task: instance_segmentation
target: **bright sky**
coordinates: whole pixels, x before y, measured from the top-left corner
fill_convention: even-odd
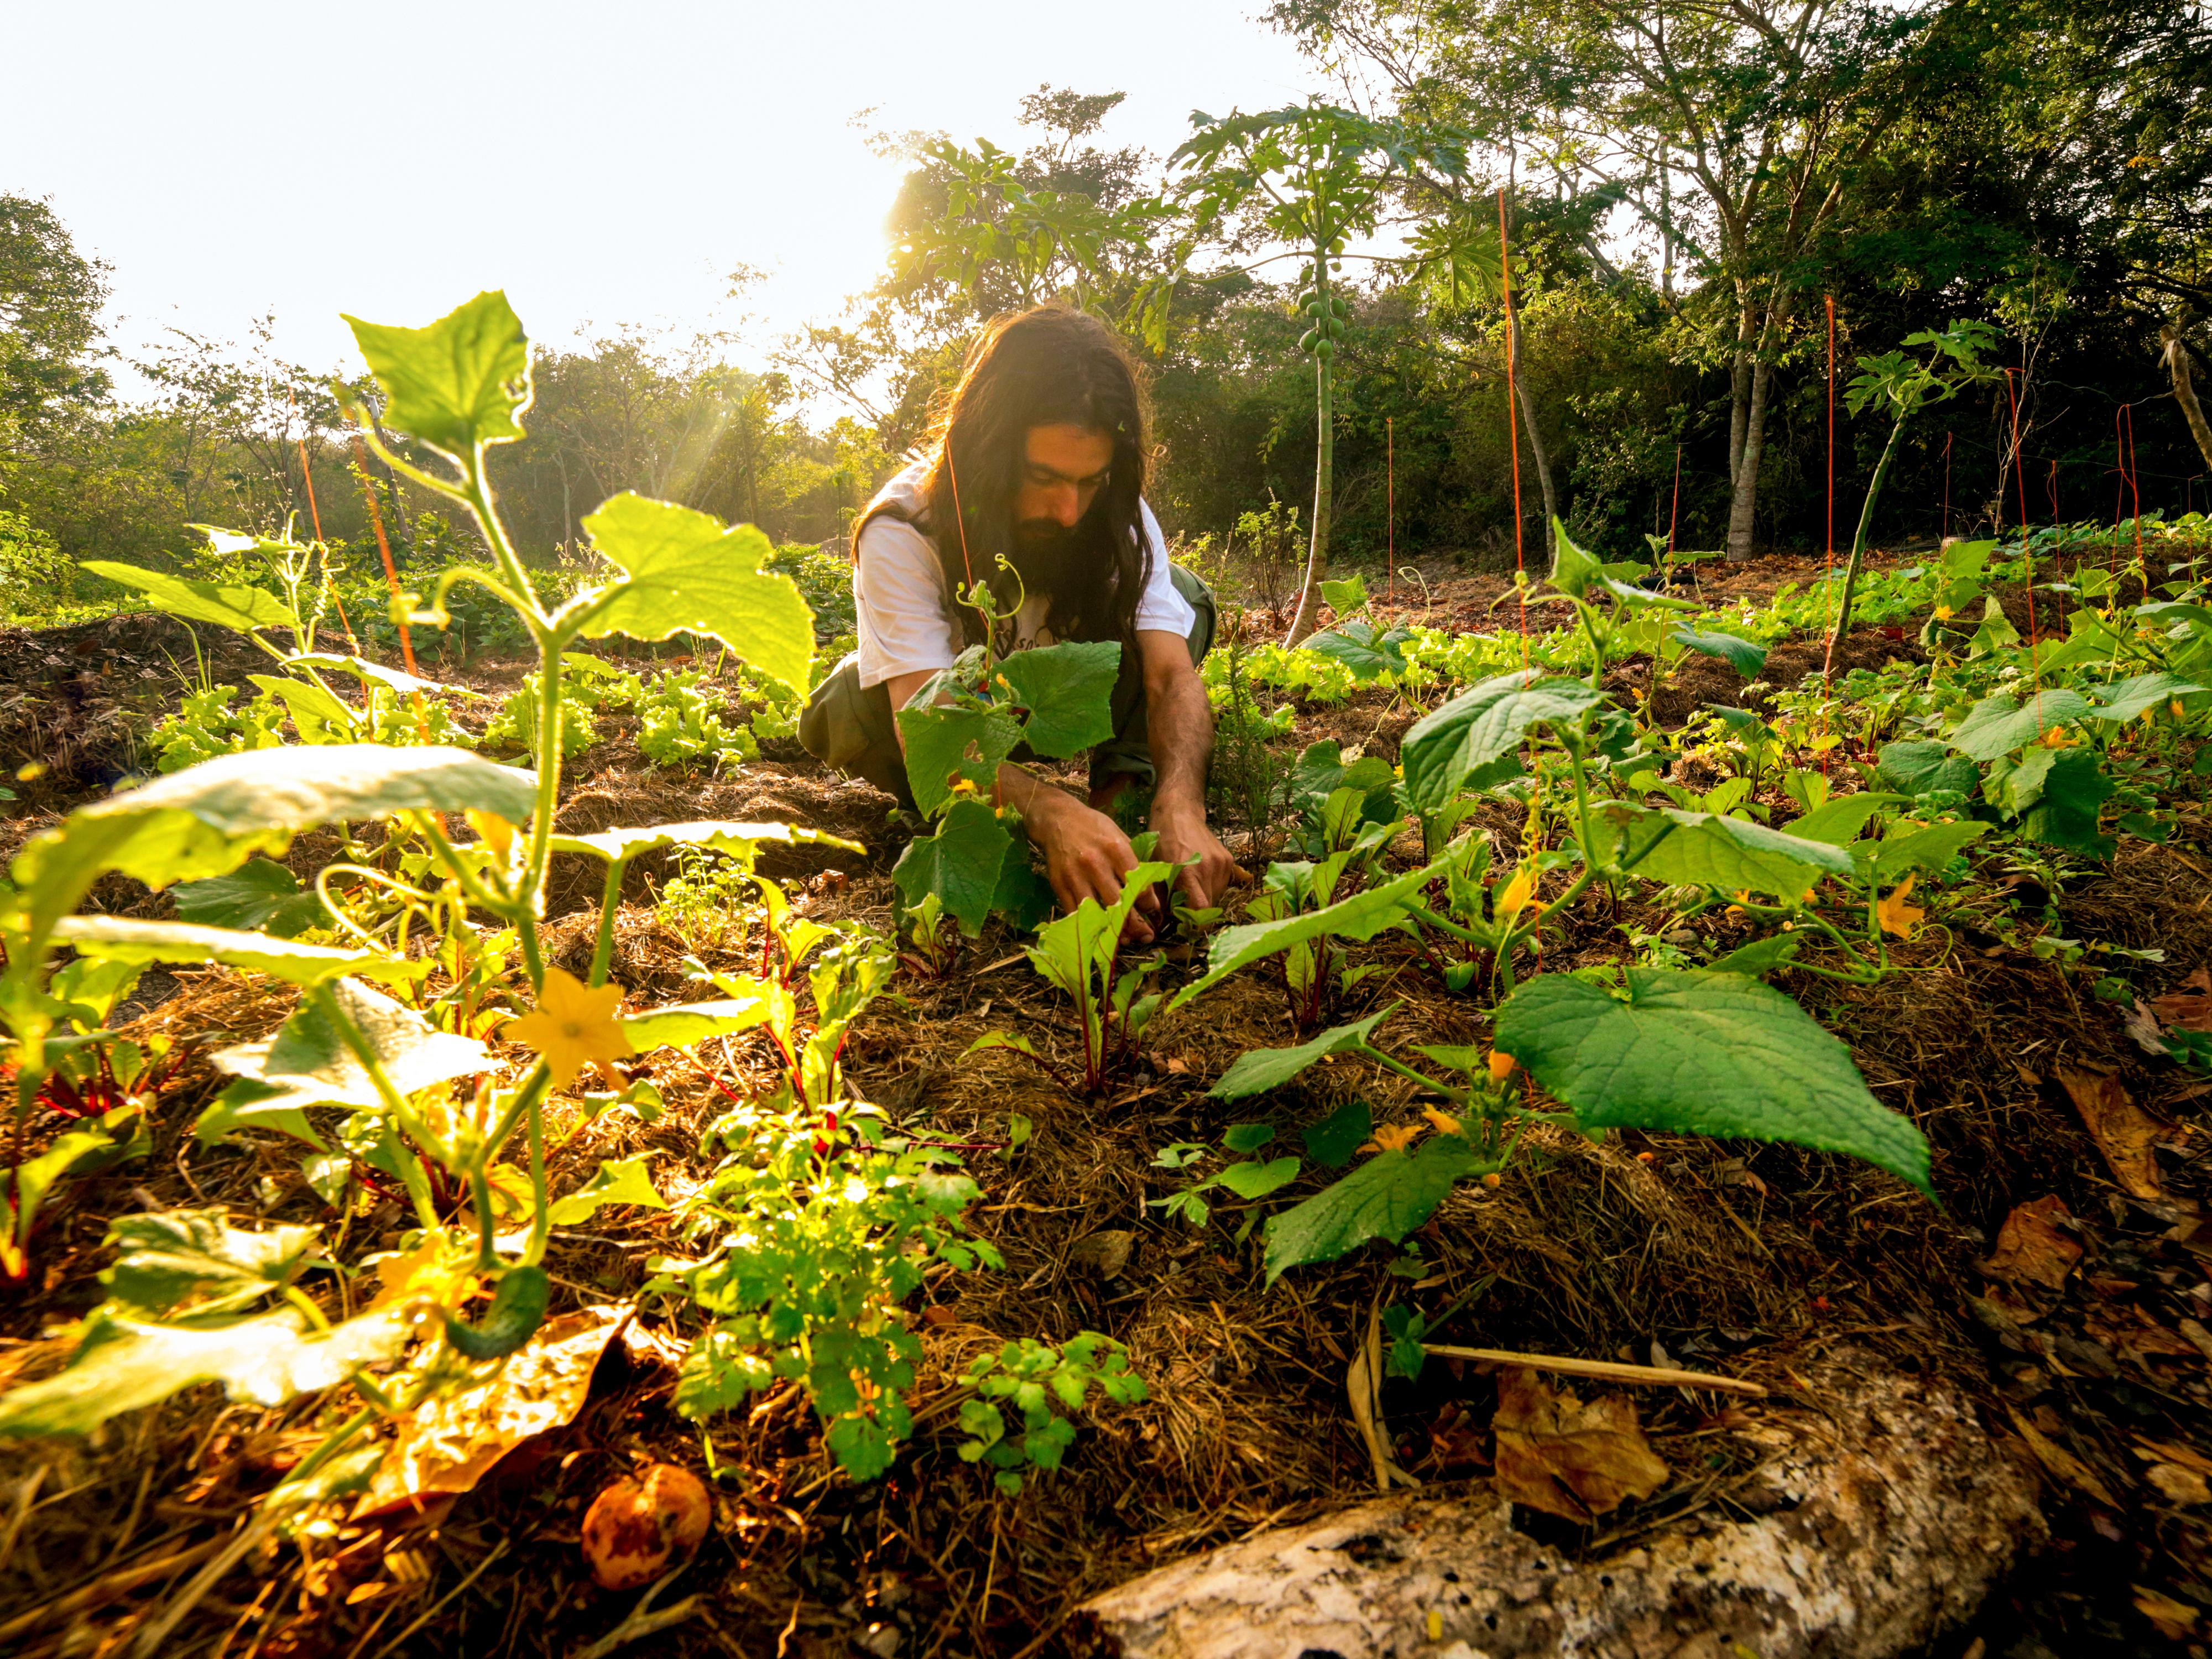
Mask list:
[[[1042,84],[1130,94],[1099,139],[1165,152],[1183,138],[1190,109],[1263,108],[1298,99],[1314,81],[1288,42],[1252,21],[1265,0],[1127,0],[1085,8],[994,0],[631,1],[621,6],[565,0],[382,0],[375,6],[85,0],[33,6],[18,0],[5,27],[16,74],[0,110],[0,191],[48,198],[83,250],[111,262],[118,337],[136,345],[169,324],[229,339],[273,309],[281,354],[319,369],[355,362],[338,313],[417,325],[483,288],[505,287],[534,336],[553,341],[586,324],[730,321],[724,276],[741,261],[772,274],[746,301],[761,338],[830,314],[877,273],[900,167],[868,153],[864,131],[923,129],[1018,144],[1018,99]]]

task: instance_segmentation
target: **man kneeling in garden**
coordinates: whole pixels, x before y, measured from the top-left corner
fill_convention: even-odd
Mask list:
[[[1063,641],[1119,641],[1123,648],[1111,703],[1114,736],[1091,751],[1088,803],[1009,762],[997,774],[998,802],[1018,811],[1060,905],[1072,910],[1086,896],[1110,905],[1138,857],[1110,811],[1123,790],[1148,787],[1158,859],[1197,861],[1178,877],[1188,902],[1212,905],[1239,872],[1206,820],[1205,786],[1213,725],[1197,665],[1212,644],[1217,615],[1212,594],[1196,575],[1170,562],[1158,523],[1141,497],[1147,457],[1142,401],[1133,366],[1108,328],[1085,314],[1048,306],[994,320],[971,350],[958,383],[938,422],[932,452],[886,483],[856,524],[852,542],[859,645],[815,691],[799,727],[809,751],[914,805],[895,711],[986,633],[982,616],[954,598],[975,578],[988,580],[1001,611],[1023,600],[990,642],[996,654]]]

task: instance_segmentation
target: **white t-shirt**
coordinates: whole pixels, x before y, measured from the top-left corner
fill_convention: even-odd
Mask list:
[[[872,687],[905,673],[936,672],[952,665],[961,647],[935,542],[913,525],[887,515],[869,521],[859,538],[854,580],[861,687]],[[1195,611],[1171,584],[1169,556],[1159,525],[1148,505],[1140,502],[1140,520],[1149,552],[1150,572],[1135,613],[1134,629],[1188,636],[1197,620]],[[918,517],[926,510],[925,463],[917,460],[884,485],[870,507],[893,504]],[[1014,649],[1054,642],[1045,623],[1049,600],[1042,594],[1030,593],[1016,619]]]

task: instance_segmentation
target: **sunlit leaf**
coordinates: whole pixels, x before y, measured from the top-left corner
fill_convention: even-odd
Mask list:
[[[510,442],[525,435],[518,419],[532,398],[529,348],[522,325],[501,292],[484,292],[422,329],[375,325],[347,315],[344,319],[386,398],[381,422],[465,463],[477,445]]]
[[[906,908],[916,908],[927,893],[937,893],[945,914],[953,917],[967,937],[976,938],[1001,887],[1003,870],[1010,856],[1026,858],[1025,849],[1019,848],[988,805],[971,798],[953,802],[935,835],[913,839],[892,873]]]
[[[377,966],[383,960],[375,953],[297,943],[263,934],[173,921],[144,921],[106,915],[66,916],[58,921],[52,934],[57,942],[74,945],[85,955],[132,963],[212,963],[264,974],[297,985],[312,985]]]
[[[298,621],[292,611],[267,590],[243,584],[222,584],[192,580],[110,561],[84,561],[80,568],[144,593],[156,610],[188,620],[207,623],[249,633],[262,628],[297,628]]]
[[[1945,740],[1949,747],[1977,760],[1989,762],[2041,738],[2051,729],[2099,712],[2074,690],[2060,688],[2039,692],[2024,706],[2007,693],[1982,699]]]
[[[1450,858],[1447,857],[1316,910],[1304,911],[1284,919],[1245,924],[1217,931],[1209,944],[1206,974],[1178,994],[1170,1006],[1181,1007],[1237,969],[1267,956],[1325,935],[1364,942],[1398,922],[1427,883],[1437,878]]]
[[[771,822],[698,821],[634,828],[617,828],[589,834],[556,834],[550,840],[554,852],[587,854],[608,860],[633,859],[645,853],[672,846],[701,847],[724,854],[748,870],[754,866],[759,847],[764,844],[823,846],[858,854],[866,850],[859,843],[805,826]]]
[[[299,1395],[337,1385],[365,1366],[396,1358],[408,1341],[409,1325],[402,1310],[368,1313],[324,1332],[309,1328],[304,1315],[289,1308],[217,1326],[171,1326],[127,1319],[103,1307],[87,1320],[83,1339],[67,1370],[0,1396],[0,1436],[82,1436],[117,1414],[159,1402],[194,1384],[219,1381],[234,1401],[274,1407]]]
[[[1048,758],[1061,758],[1093,747],[1113,735],[1110,701],[1120,668],[1122,647],[1118,641],[1071,641],[1013,653],[998,663],[998,671],[1010,684],[1015,703],[1028,710],[1023,738],[1036,754]]]
[[[1528,669],[1496,677],[1463,691],[1414,725],[1407,733],[1400,750],[1407,793],[1413,806],[1427,812],[1440,808],[1480,770],[1514,753],[1534,726],[1547,722],[1570,726],[1604,701],[1602,694],[1579,682],[1546,675],[1544,670]]]
[[[118,1250],[117,1261],[98,1276],[112,1298],[148,1313],[164,1314],[190,1302],[195,1316],[237,1310],[264,1296],[280,1290],[297,1277],[317,1243],[320,1229],[312,1226],[279,1226],[261,1233],[232,1227],[217,1211],[174,1211],[112,1218],[104,1243]]]
[[[611,1205],[628,1205],[663,1211],[669,1206],[653,1185],[647,1169],[650,1154],[641,1153],[623,1162],[602,1162],[597,1174],[582,1188],[550,1203],[547,1213],[550,1225],[574,1226],[594,1215],[600,1208]]]
[[[757,671],[805,695],[815,643],[811,613],[792,579],[759,568],[773,550],[766,536],[752,526],[727,526],[707,514],[628,492],[614,496],[581,522],[596,547],[626,574],[598,600],[579,598],[589,619],[581,631],[592,638],[617,633],[650,641],[687,631],[716,638]]]
[[[221,1050],[210,1057],[219,1070],[290,1091],[292,1104],[331,1103],[380,1110],[384,1103],[368,1072],[317,1006],[306,1003],[270,1038]],[[485,1043],[436,1029],[416,1012],[354,981],[340,979],[331,987],[332,999],[358,1029],[397,1092],[406,1096],[452,1079],[492,1069],[495,1062]]]
[[[1763,671],[1767,655],[1766,648],[1753,641],[1722,632],[1679,627],[1668,635],[1672,641],[1705,655],[1725,660],[1746,679],[1754,678]]]

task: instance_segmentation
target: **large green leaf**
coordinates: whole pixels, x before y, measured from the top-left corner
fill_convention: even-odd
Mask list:
[[[2099,833],[2102,805],[2118,788],[2103,773],[2094,753],[2085,749],[2072,748],[2059,751],[2047,774],[2039,801],[2022,817],[2021,831],[2037,842],[2099,858],[2109,857],[2116,843],[2112,837]]]
[[[320,900],[313,890],[303,888],[288,868],[268,859],[250,859],[230,874],[177,884],[172,893],[179,918],[195,925],[264,933],[280,939],[290,939],[310,927],[326,924],[327,918]]]
[[[1873,781],[1879,785],[1914,797],[1942,789],[1972,796],[1980,782],[1979,769],[1972,760],[1949,753],[1945,745],[1928,739],[1887,743],[1880,752]]]
[[[118,1260],[98,1275],[112,1297],[134,1309],[154,1314],[167,1314],[189,1301],[195,1316],[232,1312],[283,1288],[298,1276],[318,1242],[319,1229],[313,1226],[280,1226],[263,1233],[230,1227],[218,1211],[178,1211],[143,1213],[112,1218],[105,1243],[118,1249]]]
[[[1881,842],[1853,848],[1862,859],[1870,859],[1872,877],[1886,884],[1899,879],[1909,870],[1917,869],[1940,875],[1963,848],[1988,831],[1989,824],[1963,819],[1893,835]]]
[[[219,1070],[291,1091],[288,1105],[338,1104],[380,1109],[384,1103],[369,1074],[317,1006],[304,1003],[272,1037],[219,1051],[210,1057]],[[411,1009],[351,980],[338,980],[330,991],[339,1009],[358,1028],[392,1086],[405,1096],[453,1079],[493,1069],[493,1056],[485,1044],[475,1039],[438,1030]],[[277,1104],[274,1099],[258,1103],[264,1111]]]
[[[902,738],[906,769],[917,806],[924,814],[934,816],[956,797],[956,787],[963,781],[988,797],[994,787],[999,768],[1020,741],[1020,729],[1010,711],[1000,709],[926,705],[901,708],[896,716]]]
[[[1027,857],[988,804],[968,797],[953,802],[935,835],[912,840],[892,873],[906,908],[912,909],[929,893],[937,893],[945,913],[953,917],[967,937],[977,937],[1001,888],[1005,866],[1010,857]]]
[[[1397,922],[1424,887],[1441,874],[1451,854],[1435,862],[1316,910],[1305,911],[1281,920],[1258,921],[1218,930],[1209,945],[1206,974],[1178,994],[1170,1006],[1181,1007],[1241,967],[1293,945],[1328,935],[1364,942]]]
[[[1802,898],[1824,873],[1849,878],[1855,870],[1852,857],[1841,848],[1784,833],[1750,821],[1672,808],[1652,809],[1615,801],[1602,811],[1620,831],[1619,853],[1622,870],[1662,884],[1709,887],[1727,893],[1747,891],[1765,893],[1793,900]]]
[[[632,859],[645,853],[672,846],[702,847],[726,854],[749,870],[754,866],[759,847],[765,844],[825,846],[858,854],[866,851],[860,844],[809,827],[772,822],[696,821],[638,828],[619,828],[584,835],[555,835],[550,842],[554,852],[587,854],[608,860]]]
[[[2063,688],[2039,692],[2024,706],[2010,695],[1999,694],[1981,700],[1945,740],[1949,747],[1979,761],[1990,761],[2039,739],[2051,728],[2097,713],[2095,708],[2075,691]]]
[[[1673,641],[1708,656],[1726,661],[1747,679],[1754,678],[1763,671],[1767,654],[1766,648],[1753,641],[1727,633],[1679,627],[1668,635]]]
[[[603,1206],[629,1205],[648,1209],[665,1210],[669,1206],[653,1185],[647,1166],[651,1154],[642,1153],[619,1163],[603,1161],[592,1180],[575,1192],[550,1203],[547,1218],[552,1226],[574,1226],[594,1215]]]
[[[82,1341],[67,1369],[58,1375],[0,1395],[0,1436],[82,1436],[118,1413],[152,1405],[198,1382],[221,1382],[231,1399],[272,1407],[303,1393],[340,1384],[363,1367],[396,1358],[406,1346],[410,1330],[404,1309],[392,1308],[358,1316],[326,1331],[310,1329],[304,1315],[289,1308],[217,1326],[171,1326],[132,1320],[102,1307],[87,1321]]]
[[[282,851],[295,833],[332,821],[369,818],[410,810],[458,811],[475,807],[519,822],[528,819],[535,803],[536,775],[454,748],[344,744],[282,747],[223,756],[76,810],[58,827],[27,842],[13,865],[14,881],[41,921],[68,909],[101,872],[113,868],[158,889],[183,878],[226,874],[258,850]]]
[[[1879,811],[1904,803],[1907,797],[1883,791],[1869,789],[1850,795],[1833,796],[1788,825],[1787,833],[1797,838],[1840,847],[1855,841],[1871,817]]]
[[[1295,1206],[1270,1218],[1265,1229],[1267,1278],[1269,1285],[1292,1267],[1335,1260],[1372,1237],[1395,1243],[1425,1222],[1458,1181],[1480,1162],[1473,1148],[1460,1136],[1438,1135],[1425,1139],[1410,1151],[1395,1150],[1375,1153],[1336,1182]]]
[[[526,435],[518,420],[532,398],[529,346],[522,325],[501,292],[483,292],[437,321],[420,329],[375,325],[347,315],[358,347],[386,396],[382,421],[459,461],[465,461],[476,445],[510,442]]]
[[[627,491],[608,501],[581,522],[596,547],[626,574],[605,594],[579,596],[587,620],[580,631],[593,638],[617,633],[650,641],[685,631],[717,638],[751,666],[805,696],[815,643],[811,613],[791,578],[760,569],[773,548],[765,535],[752,526],[727,526],[708,514]]]
[[[244,584],[222,584],[191,580],[133,566],[106,561],[84,561],[79,568],[144,593],[157,610],[189,620],[208,623],[249,633],[264,628],[297,629],[298,622],[292,610],[267,591]]]
[[[1312,635],[1304,641],[1305,647],[1339,661],[1362,684],[1372,683],[1385,673],[1402,674],[1407,667],[1401,648],[1412,636],[1411,629],[1401,626],[1383,632],[1366,619],[1357,618]]]
[[[1028,711],[1023,738],[1036,754],[1048,758],[1061,758],[1092,747],[1113,735],[1110,700],[1119,671],[1122,647],[1118,641],[1071,641],[1013,653],[999,662],[998,671],[1012,689],[1015,702]]]
[[[1283,1085],[1322,1059],[1367,1042],[1375,1027],[1399,1006],[1395,1003],[1362,1020],[1330,1028],[1304,1044],[1288,1048],[1248,1050],[1240,1055],[1209,1091],[1210,1097],[1225,1100],[1244,1098]]]
[[[1532,726],[1543,722],[1571,725],[1604,701],[1602,695],[1577,681],[1546,677],[1543,671],[1530,669],[1498,676],[1468,689],[1415,724],[1403,739],[1401,756],[1407,799],[1417,809],[1429,812],[1441,808],[1477,770],[1515,752]]]
[[[2096,705],[2094,713],[2098,719],[2118,721],[2131,720],[2167,701],[2204,692],[2206,688],[2176,673],[2160,672],[2137,675],[2125,680],[2091,689]]]
[[[1790,1142],[1863,1158],[1932,1195],[1928,1143],[1911,1121],[1883,1107],[1869,1093],[1845,1047],[1786,996],[1741,975],[1706,970],[1676,973],[1630,967],[1625,999],[1567,974],[1546,974],[1523,984],[1497,1013],[1496,1048],[1511,1054],[1574,1114],[1582,1128],[1628,1127]]]
[[[165,921],[144,921],[104,915],[65,916],[58,922],[52,936],[57,942],[74,945],[85,956],[131,963],[216,963],[305,986],[320,983],[346,974],[374,969],[385,960],[375,953],[293,942],[263,934]]]

